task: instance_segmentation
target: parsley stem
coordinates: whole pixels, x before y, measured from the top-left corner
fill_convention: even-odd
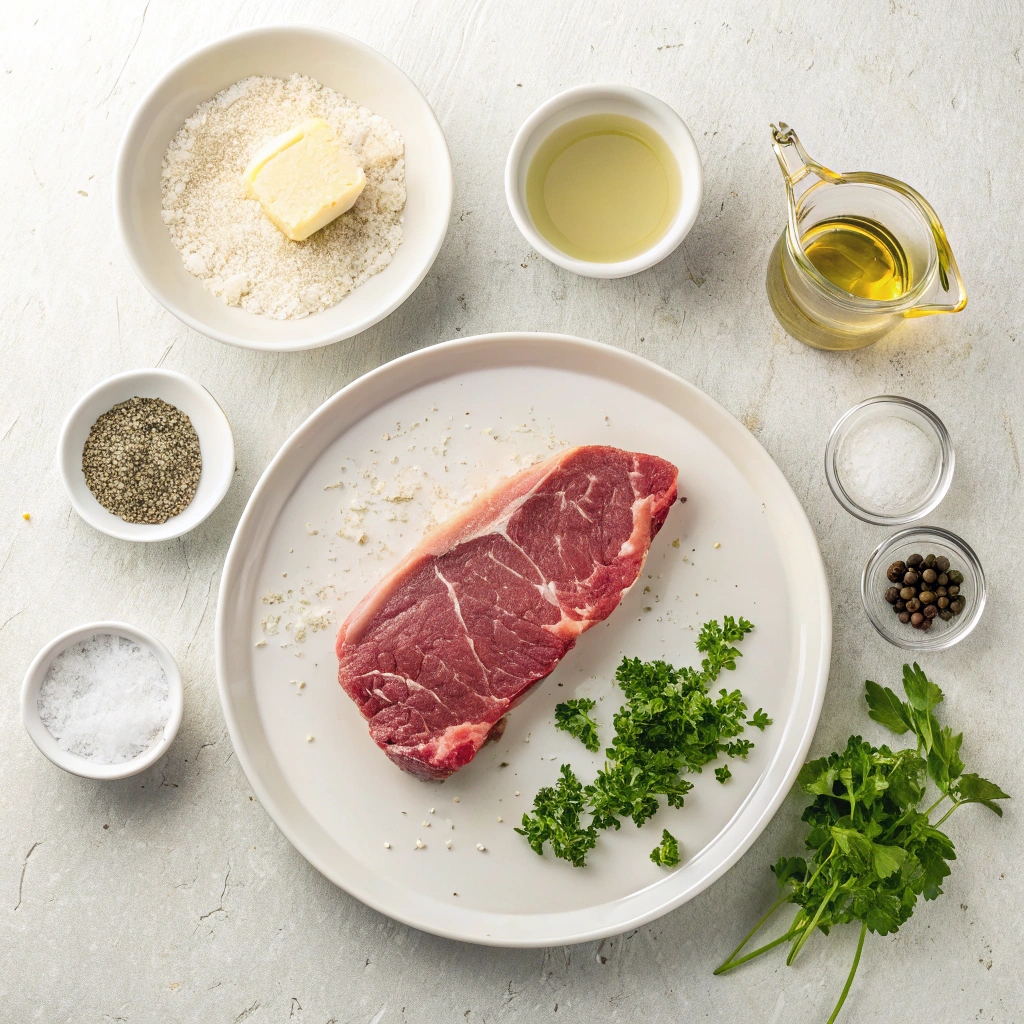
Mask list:
[[[716,976],[727,972],[755,958],[765,952],[793,938],[799,932],[792,927],[787,932],[768,943],[734,961],[728,960],[712,973]]]
[[[819,865],[808,881],[804,885],[805,890],[810,890],[822,870],[835,853],[837,848],[833,839],[832,841],[833,845],[831,850],[827,856]]]
[[[849,992],[856,972],[858,967],[865,938],[867,929],[866,920],[862,925],[854,959],[844,987],[837,1003],[833,1011],[826,1024],[834,1024]]]
[[[803,946],[814,930],[826,906],[834,895],[839,885],[839,879],[837,878],[819,906],[814,916],[795,943],[787,957],[787,966],[792,965]]]
[[[787,937],[788,933],[772,944],[750,954],[739,961],[732,963],[733,959],[774,913],[780,907],[790,898],[788,892],[777,900],[759,920],[727,958],[712,974],[718,975],[727,971],[779,943]]]
[[[958,807],[962,805],[962,802],[955,802],[937,823],[932,827],[938,829]]]
[[[930,817],[930,815],[934,809],[946,799],[950,795],[947,793],[943,793],[924,813],[926,817]]]

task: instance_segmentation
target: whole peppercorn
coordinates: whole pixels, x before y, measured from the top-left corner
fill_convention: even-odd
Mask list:
[[[934,619],[938,613],[938,609],[936,605],[932,604],[929,604],[924,608],[923,613],[927,619]]]
[[[914,586],[920,581],[920,575],[912,570],[908,570],[908,572],[903,576],[903,583],[909,586]]]
[[[948,596],[952,598],[958,596],[960,592],[960,587],[956,584],[952,584],[947,588],[947,592]]]
[[[923,564],[927,567],[930,568],[934,566],[936,562],[936,556],[933,554],[929,554],[925,556]]]
[[[898,616],[900,623],[906,624],[910,622],[911,615],[906,611],[901,611]]]
[[[952,618],[952,613],[948,609],[944,609],[939,611],[939,617],[944,621],[950,621]]]
[[[906,608],[906,602],[901,599],[895,602],[894,607],[895,612],[903,612]]]
[[[951,583],[958,585],[962,584],[964,578],[962,573],[958,570],[948,570],[947,574]]]
[[[886,575],[889,581],[895,583],[901,580],[905,574],[907,569],[906,564],[902,561],[895,561],[888,569]]]
[[[906,560],[906,564],[910,567],[916,567],[921,565],[924,560],[921,554],[910,554]]]
[[[920,628],[922,631],[926,631],[932,627],[933,621],[932,619],[925,618],[923,622],[921,623]]]
[[[919,627],[924,620],[924,615],[919,611],[915,611],[911,616],[911,624],[915,626],[915,627]]]
[[[950,602],[948,598],[944,596],[942,596],[937,599],[937,607],[941,610],[948,608]]]
[[[933,604],[936,599],[936,594],[929,590],[922,590],[918,596],[922,604],[926,605]]]
[[[938,597],[944,597],[949,595],[945,586],[940,586],[935,588],[935,592]]]
[[[941,573],[938,577],[936,581],[940,587],[944,587],[948,585],[949,581],[949,576],[945,573]]]
[[[934,565],[939,573],[945,573],[949,570],[950,564],[949,559],[943,556],[936,557]]]
[[[921,575],[923,581],[928,584],[932,584],[936,582],[938,578],[938,575],[934,569],[929,568],[924,570]]]
[[[912,613],[919,611],[921,608],[921,601],[915,597],[906,602],[906,609]]]
[[[959,615],[962,611],[964,606],[959,597],[950,602],[949,609],[955,615]]]
[[[915,597],[916,592],[912,586],[904,586],[899,592],[900,599],[909,600]]]
[[[900,591],[895,587],[889,587],[885,594],[885,600],[890,604],[895,604],[900,598]]]

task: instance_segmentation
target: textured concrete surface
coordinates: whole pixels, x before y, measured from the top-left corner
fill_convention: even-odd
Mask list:
[[[895,682],[903,658],[871,632],[859,605],[858,579],[866,555],[886,533],[848,518],[827,492],[821,458],[829,426],[850,404],[884,391],[914,395],[943,415],[957,447],[957,478],[933,521],[966,535],[988,570],[991,603],[977,632],[957,648],[923,661],[947,694],[947,720],[964,729],[968,764],[1023,796],[1019,706],[1022,403],[1019,155],[1024,149],[1024,24],[1020,3],[748,2],[379,0],[227,3],[13,1],[0,11],[0,197],[0,340],[0,1020],[430,1023],[438,1021],[825,1021],[856,943],[852,931],[814,939],[793,969],[779,952],[720,980],[710,972],[769,903],[774,884],[766,865],[799,842],[800,797],[793,795],[746,857],[705,894],[654,924],[603,943],[531,952],[473,948],[408,930],[360,905],[309,868],[252,798],[225,732],[213,678],[213,610],[219,573],[232,530],[263,467],[295,426],[329,394],[383,361],[446,338],[500,329],[551,329],[598,339],[641,353],[698,384],[741,418],[775,457],[807,508],[820,540],[834,592],[835,642],[831,681],[813,752],[829,752],[855,730],[881,741],[860,700],[864,677]],[[128,114],[157,74],[190,48],[245,25],[296,20],[347,30],[397,61],[423,89],[446,130],[455,166],[455,202],[449,238],[420,290],[389,319],[352,341],[307,354],[274,356],[229,349],[189,331],[151,299],[120,254],[109,197],[114,152]],[[517,234],[502,197],[503,158],[517,126],[546,96],[576,83],[605,80],[632,83],[665,98],[691,126],[706,165],[702,215],[684,246],[655,270],[616,283],[580,280],[540,260]],[[810,152],[835,168],[881,170],[916,185],[943,217],[971,297],[964,314],[909,323],[875,347],[840,357],[808,350],[774,325],[763,290],[765,259],[784,221],[782,182],[769,145],[768,123],[781,117],[797,128]],[[93,532],[72,513],[53,464],[63,414],[83,388],[121,369],[161,364],[206,383],[231,417],[238,444],[238,478],[217,514],[185,539],[151,547],[118,542]],[[949,822],[960,856],[944,897],[926,906],[893,938],[870,937],[843,1020],[909,1023],[1024,1020],[1020,811],[1012,803],[1003,819],[967,808]],[[67,776],[39,755],[19,724],[18,691],[28,661],[48,638],[81,621],[122,616],[160,635],[178,659],[186,679],[186,719],[170,755],[142,778],[101,785]]]

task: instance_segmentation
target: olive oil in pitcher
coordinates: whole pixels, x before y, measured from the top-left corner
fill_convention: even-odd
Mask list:
[[[902,246],[896,237],[882,225],[868,218],[847,216],[833,218],[817,223],[802,235],[801,244],[808,260],[824,278],[847,293],[861,298],[882,301],[898,299],[912,287],[912,269]]]
[[[961,311],[967,303],[966,293],[942,225],[930,205],[911,187],[895,179],[871,172],[836,173],[809,157],[792,129],[783,123],[772,127],[773,147],[784,176],[789,220],[770,256],[765,281],[770,305],[782,327],[794,338],[809,345],[830,350],[851,350],[872,344],[907,318]]]

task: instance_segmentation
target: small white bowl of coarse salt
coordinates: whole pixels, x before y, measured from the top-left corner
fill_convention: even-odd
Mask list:
[[[121,779],[137,774],[154,764],[167,751],[179,728],[183,709],[183,684],[177,667],[167,648],[147,632],[119,621],[89,623],[60,635],[42,649],[31,664],[22,686],[22,717],[26,729],[40,751],[57,766],[77,776],[103,780]]]

